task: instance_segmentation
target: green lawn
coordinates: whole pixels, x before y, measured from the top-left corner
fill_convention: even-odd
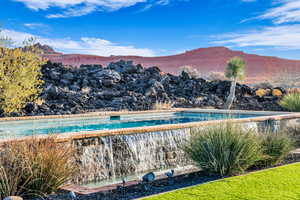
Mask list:
[[[271,169],[247,174],[243,176],[237,176],[201,185],[179,190],[148,198],[145,199],[150,200],[300,200],[300,162],[295,164],[293,164]]]

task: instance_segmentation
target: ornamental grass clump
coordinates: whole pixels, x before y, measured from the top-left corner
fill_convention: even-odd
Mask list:
[[[152,106],[153,110],[169,110],[173,108],[174,104],[174,102],[170,101],[165,102],[157,101],[156,102],[153,106],[153,108]]]
[[[291,93],[289,94],[284,96],[282,100],[281,100],[279,104],[284,108],[290,111],[295,112],[300,112],[300,93]]]
[[[275,133],[269,132],[267,132],[260,134],[259,139],[263,154],[262,160],[258,162],[260,166],[264,166],[267,167],[277,165],[283,162],[285,158],[289,155],[290,151],[293,150],[293,142],[291,138],[283,131]]]
[[[74,154],[75,152],[72,146],[68,144],[57,144],[54,137],[50,137],[46,139],[34,139],[21,142],[7,143],[1,147],[0,168],[0,200],[7,196],[20,196],[24,197],[33,196],[43,196],[57,191],[60,187],[69,182],[77,170],[76,164],[74,158]]]
[[[255,164],[261,157],[261,149],[256,137],[254,133],[250,130],[244,130],[237,125],[229,124],[221,125],[213,127],[208,128],[205,130],[194,130],[192,134],[193,135],[190,143],[186,146],[185,150],[188,156],[202,169],[210,174],[225,176],[233,175],[242,173],[251,166]]]

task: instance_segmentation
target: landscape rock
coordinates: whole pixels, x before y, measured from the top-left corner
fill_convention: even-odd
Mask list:
[[[24,110],[25,115],[37,115],[70,114],[81,113],[91,111],[125,110],[143,110],[152,109],[155,102],[172,102],[175,107],[184,107],[188,108],[199,107],[207,107],[222,108],[229,93],[231,82],[222,80],[210,81],[200,78],[195,78],[185,72],[177,76],[172,74],[164,73],[157,67],[152,67],[145,69],[140,65],[135,65],[130,61],[122,61],[111,63],[106,67],[99,65],[83,65],[79,67],[66,67],[61,64],[49,62],[42,67],[43,79],[45,83],[41,98],[44,104],[38,105],[34,103],[29,103]],[[260,110],[265,110],[282,111],[283,109],[278,103],[281,97],[286,91],[282,88],[262,88],[266,91],[266,95],[262,96],[257,95],[258,88],[254,88],[241,84],[237,84],[236,91],[236,99],[234,100],[233,109]]]

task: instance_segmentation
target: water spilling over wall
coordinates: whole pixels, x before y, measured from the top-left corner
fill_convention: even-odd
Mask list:
[[[79,183],[84,183],[92,181],[99,181],[116,178],[125,177],[131,175],[139,174],[154,170],[181,167],[190,164],[190,162],[184,154],[183,147],[190,138],[190,129],[176,129],[178,130],[173,130],[140,134],[107,136],[76,140],[74,142],[77,149],[77,154],[76,158],[80,166],[80,171],[78,176],[74,182]]]
[[[121,178],[145,173],[151,171],[157,171],[165,169],[183,167],[193,163],[188,159],[183,150],[184,145],[191,139],[191,130],[196,128],[185,128],[186,129],[177,129],[165,131],[142,133],[127,135],[116,135],[100,137],[82,138],[73,141],[77,151],[76,159],[79,165],[79,170],[78,175],[74,178],[73,183],[83,184],[84,183],[106,181],[117,178]],[[282,120],[274,121],[266,120],[268,121],[241,123],[243,129],[251,129],[257,132],[263,132],[267,130],[275,131],[285,127],[291,127],[299,122],[294,120]],[[206,129],[207,126],[197,127],[197,129]]]

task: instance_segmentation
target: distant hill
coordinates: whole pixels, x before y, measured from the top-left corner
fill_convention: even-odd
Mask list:
[[[246,61],[248,66],[247,69],[247,76],[249,82],[263,81],[274,77],[280,75],[280,73],[300,73],[300,60],[291,60],[268,56],[260,56],[258,55],[245,53],[241,51],[234,51],[225,47],[210,47],[208,48],[200,48],[195,50],[187,51],[184,53],[170,56],[152,57],[128,56],[114,56],[106,57],[90,55],[72,54],[62,54],[55,52],[52,48],[52,52],[46,47],[45,57],[54,62],[60,62],[66,65],[78,66],[82,64],[97,64],[106,65],[111,62],[121,60],[119,59],[127,60],[131,60],[135,63],[139,63],[146,67],[157,66],[161,68],[163,72],[174,73],[178,73],[180,66],[188,65],[198,69],[201,73],[206,74],[213,72],[223,72],[229,59],[234,56],[242,56]]]

